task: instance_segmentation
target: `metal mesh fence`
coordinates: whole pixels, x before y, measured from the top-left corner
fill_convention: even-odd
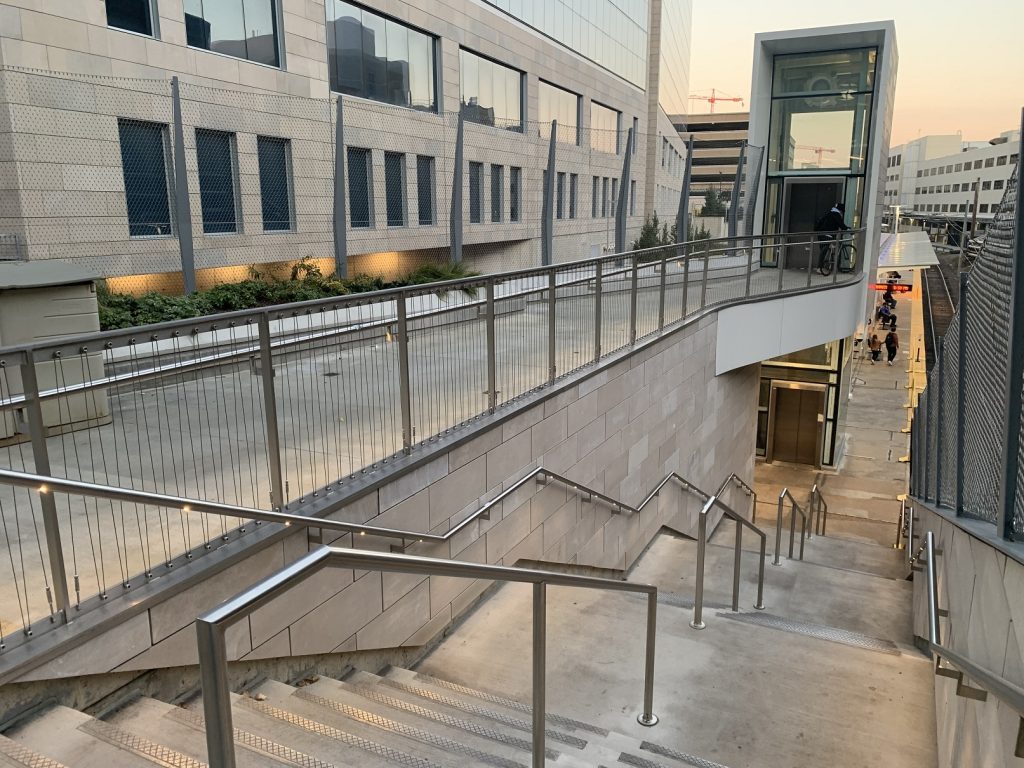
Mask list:
[[[936,463],[941,467],[940,478],[937,484],[938,501],[942,504],[948,506],[955,504],[957,490],[956,485],[957,481],[955,468],[957,444],[957,409],[960,386],[957,376],[957,369],[959,350],[959,318],[954,318],[944,338],[942,346],[942,365],[940,372],[942,385],[941,410],[941,420],[942,428],[938,436]]]

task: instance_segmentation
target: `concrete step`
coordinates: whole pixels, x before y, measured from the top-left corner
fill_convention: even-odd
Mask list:
[[[177,768],[205,768],[205,763],[201,761],[111,723],[95,719],[84,713],[58,705],[8,733],[9,737],[26,748],[73,768],[151,768],[155,765]]]
[[[0,736],[0,765],[16,768],[67,768],[63,763],[44,756],[5,736]]]

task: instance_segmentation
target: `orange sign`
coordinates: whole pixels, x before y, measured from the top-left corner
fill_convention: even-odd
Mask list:
[[[894,293],[906,293],[912,291],[912,286],[905,284],[892,284],[892,285],[881,283],[875,283],[871,286],[874,291],[883,292],[890,291]]]

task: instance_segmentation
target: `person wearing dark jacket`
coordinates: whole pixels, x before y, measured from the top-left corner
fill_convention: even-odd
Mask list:
[[[818,221],[815,228],[819,235],[820,244],[819,249],[819,269],[824,263],[825,257],[837,238],[840,231],[849,231],[850,227],[845,222],[845,204],[839,201]]]

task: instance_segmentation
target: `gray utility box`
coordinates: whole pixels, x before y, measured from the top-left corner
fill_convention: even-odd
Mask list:
[[[46,344],[59,337],[98,331],[99,321],[94,275],[79,267],[63,262],[0,262],[0,347]],[[41,412],[49,435],[109,423],[110,411],[106,388],[100,389],[44,400]],[[60,376],[54,359],[37,355],[36,370],[39,388],[43,391],[74,386],[86,380],[94,380],[104,377],[103,355],[91,352],[82,358],[65,356]],[[0,441],[28,439],[27,417],[24,408],[0,409]],[[2,399],[23,393],[21,369],[9,361],[7,375],[0,379],[0,393]]]

